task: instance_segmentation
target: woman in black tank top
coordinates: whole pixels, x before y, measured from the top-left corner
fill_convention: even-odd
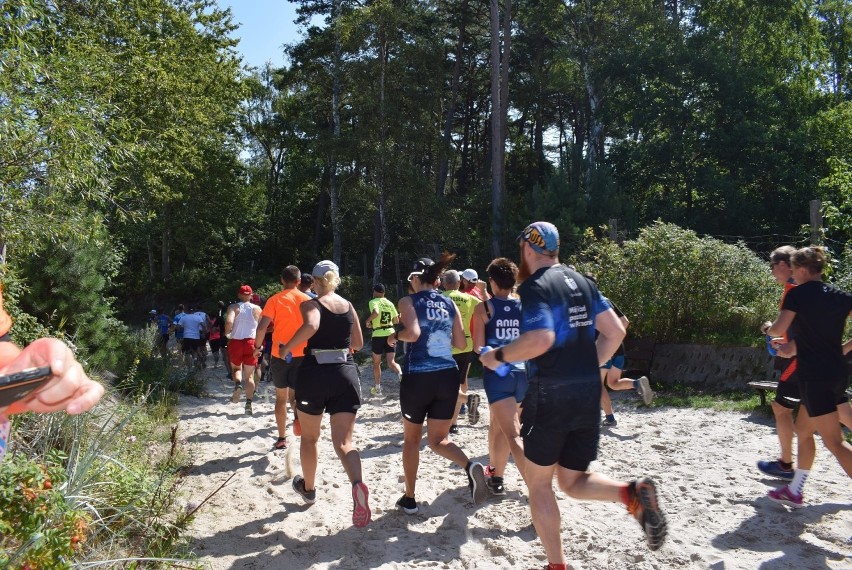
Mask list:
[[[334,293],[340,282],[337,265],[330,261],[322,261],[315,266],[312,272],[317,298],[302,303],[300,309],[304,323],[281,349],[281,354],[287,354],[295,347],[307,340],[307,347],[296,382],[295,395],[297,411],[301,427],[300,455],[303,473],[293,478],[293,488],[310,504],[316,500],[315,480],[318,456],[318,443],[323,412],[330,414],[332,444],[351,482],[354,507],[352,518],[354,526],[363,527],[371,521],[371,514],[368,504],[368,490],[362,479],[360,454],[352,442],[356,413],[360,405],[360,378],[351,352],[363,347],[363,338],[358,317],[350,302]]]

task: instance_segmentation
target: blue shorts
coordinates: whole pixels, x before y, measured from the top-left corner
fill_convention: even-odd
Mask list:
[[[513,397],[516,403],[522,402],[526,394],[528,386],[528,382],[526,372],[522,370],[514,370],[505,376],[500,376],[495,372],[484,368],[483,379],[483,383],[489,405],[506,398]]]
[[[615,368],[619,370],[624,370],[625,360],[624,355],[616,355],[600,367],[603,369],[608,369]]]

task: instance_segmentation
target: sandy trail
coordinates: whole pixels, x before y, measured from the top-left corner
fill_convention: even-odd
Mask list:
[[[327,416],[324,421],[317,478],[317,503],[307,507],[291,487],[291,476],[299,473],[298,439],[291,436],[289,451],[271,451],[275,435],[271,386],[264,389],[269,397],[255,399],[253,416],[244,416],[243,403],[231,405],[223,368],[206,369],[208,397],[183,397],[180,403],[181,433],[193,443],[194,463],[188,477],[189,500],[197,503],[235,473],[230,483],[201,509],[191,529],[191,543],[204,564],[211,569],[364,569],[441,568],[446,569],[543,568],[545,554],[532,526],[524,487],[513,464],[506,472],[507,495],[477,507],[471,501],[463,471],[423,448],[417,490],[420,512],[410,517],[393,506],[402,493],[401,438],[397,382],[388,374],[383,379],[385,398],[365,398],[356,426],[355,441],[361,451],[365,483],[369,486],[373,521],[365,530],[352,527],[350,486],[330,444]],[[638,525],[620,504],[577,502],[558,492],[565,552],[573,568],[592,569],[608,567],[631,569],[709,568],[715,569],[852,568],[852,485],[833,457],[821,446],[805,492],[807,507],[793,512],[769,501],[764,494],[779,482],[762,476],[754,467],[756,459],[775,457],[777,442],[771,418],[763,415],[668,408],[635,408],[633,393],[614,393],[618,427],[603,431],[598,461],[591,468],[620,480],[648,474],[657,481],[669,525],[669,540],[659,552],[649,552]],[[488,410],[484,408],[481,421],[472,427],[462,420],[456,440],[469,455],[487,465]],[[367,394],[373,378],[370,365],[361,369],[362,393]],[[486,402],[480,379],[470,379],[472,387]]]

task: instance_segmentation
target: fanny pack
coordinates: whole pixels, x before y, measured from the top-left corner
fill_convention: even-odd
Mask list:
[[[349,349],[312,349],[311,353],[316,359],[318,364],[343,364],[348,362]]]

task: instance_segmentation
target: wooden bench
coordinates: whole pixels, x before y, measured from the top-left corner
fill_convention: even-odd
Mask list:
[[[624,375],[628,377],[649,376],[654,355],[655,341],[650,339],[633,339],[624,342],[625,354],[625,360]]]
[[[747,386],[759,392],[761,402],[761,406],[766,406],[766,391],[776,391],[778,386],[778,381],[754,381],[748,383]],[[852,388],[850,388],[845,391],[848,398],[852,399]]]

